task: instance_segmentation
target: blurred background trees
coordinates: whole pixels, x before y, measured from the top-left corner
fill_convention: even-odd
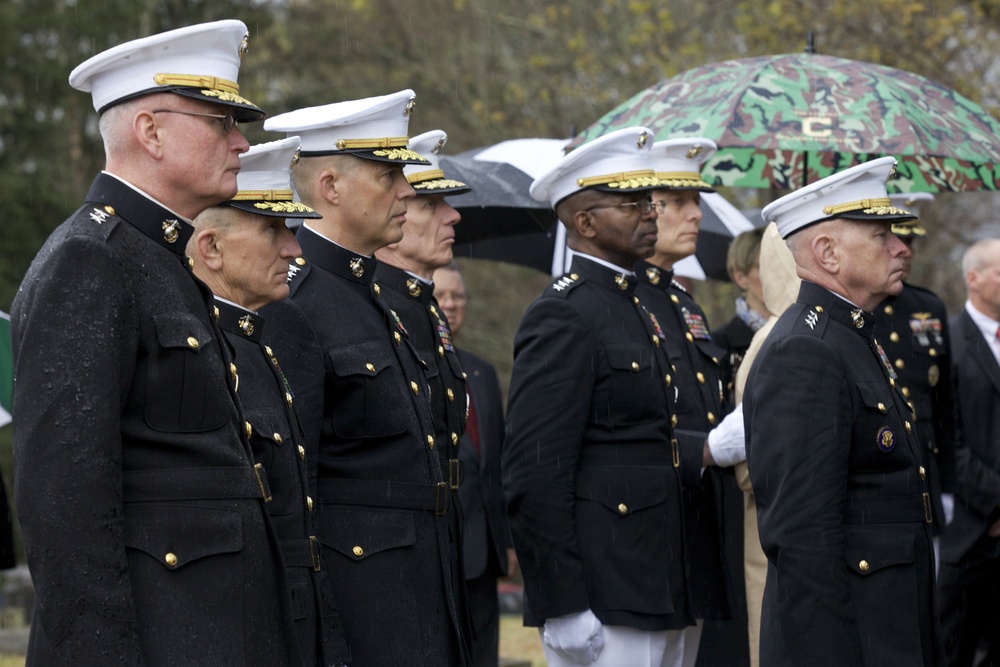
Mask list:
[[[243,92],[272,113],[411,88],[419,95],[410,134],[440,127],[449,133],[448,154],[517,137],[569,137],[622,101],[664,77],[713,61],[804,50],[808,32],[814,32],[817,52],[907,69],[952,87],[997,115],[1000,109],[1000,0],[827,0],[820,3],[803,0],[549,0],[243,0],[158,0],[0,0],[0,310],[8,310],[22,275],[49,232],[77,207],[104,158],[90,97],[67,86],[68,72],[88,56],[128,39],[202,21],[236,17],[248,23],[252,45],[240,76]],[[960,307],[965,293],[956,259],[972,237],[1000,233],[993,211],[997,193],[941,194],[922,214],[931,236],[919,250],[913,281],[936,289],[953,309]],[[515,267],[472,261],[465,263],[472,301],[463,344],[497,362],[503,376],[510,365],[510,342],[524,307],[547,282],[546,277]],[[695,286],[714,323],[721,324],[732,315],[733,286],[706,282]],[[726,191],[739,207],[759,207],[778,194],[762,191]],[[251,144],[273,139],[257,125],[245,126]]]

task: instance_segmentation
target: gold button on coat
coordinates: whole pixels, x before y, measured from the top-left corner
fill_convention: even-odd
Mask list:
[[[301,460],[305,460],[306,454],[306,452],[303,446],[299,445],[297,449],[298,449],[298,453]]]
[[[679,298],[675,295],[672,294],[670,297],[671,301],[675,304],[679,304]]]
[[[631,367],[633,371],[638,371],[640,368],[639,364],[634,361],[631,363]]]
[[[676,427],[678,423],[678,418],[676,414],[675,414],[671,416],[671,426]]]
[[[894,314],[894,310],[892,306],[891,305],[887,305],[884,309],[885,314],[890,315],[890,316]]]
[[[696,372],[696,377],[699,383],[704,384],[706,380],[704,374],[700,372]]]
[[[929,356],[934,357],[938,356],[937,355],[937,351],[934,347],[928,350],[928,352]]]
[[[918,473],[921,480],[927,479],[926,478],[926,471],[924,467],[919,465],[918,469]]]
[[[620,503],[617,508],[620,514],[624,515],[628,512],[628,508],[626,504],[624,503]]]
[[[304,266],[306,264],[306,260],[302,257],[296,257],[294,261],[296,265],[300,266]]]
[[[894,343],[899,342],[900,338],[899,334],[893,331],[890,335],[890,341]]]
[[[453,445],[456,446],[459,444],[459,437],[457,433],[452,431],[451,436],[451,440]]]
[[[904,425],[907,432],[908,433],[910,433],[912,429],[912,424],[908,421],[906,421]]]
[[[859,568],[862,572],[866,572],[869,571],[870,567],[869,563],[865,560],[861,560],[859,563]]]
[[[283,440],[281,435],[277,432],[273,433],[273,438],[277,443],[281,443]]]
[[[431,435],[427,435],[426,437],[426,441],[430,449],[433,450],[435,442],[433,436]]]
[[[168,566],[173,567],[177,565],[178,559],[176,555],[172,552],[168,552],[164,558],[165,562]]]
[[[686,340],[689,342],[693,343],[694,339],[692,334],[688,331],[685,335]]]
[[[375,367],[372,363],[368,362],[365,366],[366,368],[369,372],[373,372],[375,371]]]
[[[364,555],[364,551],[362,547],[360,546],[354,546],[352,550],[353,554],[357,557],[362,557],[360,556]]]
[[[887,408],[884,403],[880,402],[877,405],[878,409],[882,414],[886,414],[887,412]]]
[[[193,349],[197,349],[199,347],[199,343],[198,339],[192,336],[189,336],[186,341],[188,346]]]
[[[307,507],[309,511],[312,511],[314,506],[314,502],[311,496],[306,495],[306,501]]]
[[[708,412],[707,415],[707,420],[710,424],[714,425],[716,421],[716,418],[713,412]]]
[[[414,381],[411,381],[410,386],[412,391],[414,395],[418,395],[419,393],[419,388],[418,384]]]
[[[438,344],[437,351],[438,355],[443,358],[445,353],[443,346],[439,345]]]
[[[894,363],[894,364],[896,368],[901,370],[905,368],[905,363],[903,359],[899,358]]]
[[[401,336],[398,331],[394,331],[393,333],[393,337],[394,341],[397,345],[399,345],[401,341]]]
[[[247,438],[249,438],[252,436],[253,430],[251,423],[247,421],[245,423],[245,430]]]
[[[446,394],[447,392],[447,397],[449,401],[454,401],[455,396],[454,392],[452,388],[448,388]]]
[[[287,392],[286,392],[285,396],[286,404],[290,407],[292,406],[293,402],[293,398],[291,394]]]
[[[670,374],[666,374],[665,377],[665,383],[667,387],[670,387],[672,383],[672,378]]]

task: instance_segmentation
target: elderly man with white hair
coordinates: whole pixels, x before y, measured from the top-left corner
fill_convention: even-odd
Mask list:
[[[92,95],[106,149],[106,169],[95,180],[81,207],[53,233],[32,264],[15,299],[12,318],[16,371],[15,404],[15,494],[36,596],[27,665],[299,665],[280,553],[265,507],[267,478],[254,464],[222,334],[215,317],[211,291],[192,275],[185,251],[194,216],[236,194],[239,157],[249,146],[236,123],[263,119],[264,113],[240,94],[236,79],[248,32],[243,22],[231,20],[188,27],[122,44],[87,60],[72,72],[69,84]]]
[[[894,158],[881,158],[849,169],[795,191],[764,208],[763,218],[774,222],[791,249],[802,282],[797,301],[782,314],[751,367],[744,400],[749,472],[756,498],[761,544],[769,561],[762,613],[760,665],[871,665],[908,666],[941,664],[940,641],[934,613],[934,567],[928,482],[912,413],[873,327],[873,310],[888,296],[902,290],[903,261],[908,249],[889,227],[914,216],[891,205],[884,186],[895,166]]]

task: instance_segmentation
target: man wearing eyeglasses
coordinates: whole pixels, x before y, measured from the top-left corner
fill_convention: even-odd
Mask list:
[[[726,352],[713,342],[705,312],[674,278],[674,264],[695,254],[701,221],[700,192],[715,192],[700,176],[700,166],[717,151],[713,141],[702,138],[682,138],[656,142],[651,151],[651,161],[660,185],[652,193],[658,231],[654,254],[634,267],[640,283],[637,293],[659,319],[668,341],[667,349],[673,367],[671,392],[674,402],[674,425],[681,448],[704,454],[706,469],[698,484],[685,489],[685,527],[687,539],[687,572],[693,609],[698,622],[675,637],[685,656],[685,666],[723,664],[734,667],[749,664],[742,559],[742,518],[743,496],[736,484],[732,467],[717,468],[710,447],[720,440],[737,440],[742,457],[742,418],[739,414],[725,421],[724,388],[719,362]],[[701,651],[702,631],[708,636]],[[735,459],[723,462],[731,467]]]
[[[636,292],[637,279],[630,267],[653,252],[658,235],[648,193],[658,182],[648,164],[652,132],[639,126],[611,133],[573,151],[530,186],[533,198],[550,201],[567,229],[567,241],[575,253],[570,273],[557,279],[527,310],[516,337],[502,472],[513,540],[525,582],[525,625],[540,627],[548,666],[584,665],[646,667],[681,666],[681,655],[669,640],[670,632],[693,623],[684,568],[685,545],[681,498],[682,476],[696,482],[703,454],[680,451],[671,428],[671,371],[663,329]]]
[[[265,505],[269,494],[266,473],[255,468],[225,344],[215,318],[211,291],[192,275],[185,247],[193,233],[192,218],[236,194],[240,155],[249,144],[233,123],[263,119],[264,113],[240,95],[236,79],[248,32],[243,22],[231,20],[193,26],[121,44],[84,62],[70,74],[70,85],[92,94],[106,153],[106,169],[95,180],[81,208],[52,234],[28,271],[14,303],[12,321],[17,383],[15,391],[15,493],[36,600],[27,655],[27,665],[300,665],[280,555]]]

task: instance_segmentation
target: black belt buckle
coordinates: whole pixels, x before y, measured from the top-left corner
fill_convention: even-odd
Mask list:
[[[256,463],[254,466],[254,470],[261,495],[265,503],[271,502],[273,498],[270,490],[266,471],[261,463]]]
[[[672,463],[674,468],[680,468],[680,459],[679,444],[677,438],[671,438],[672,459]]]
[[[309,536],[309,541],[310,555],[311,557],[313,570],[317,572],[321,572],[321,552],[322,548],[317,536]]]
[[[450,491],[448,482],[440,482],[435,485],[435,515],[440,516],[445,516],[448,510],[449,495]]]
[[[458,459],[448,459],[449,479],[449,485],[452,490],[458,490],[461,482],[462,474],[462,462]]]

